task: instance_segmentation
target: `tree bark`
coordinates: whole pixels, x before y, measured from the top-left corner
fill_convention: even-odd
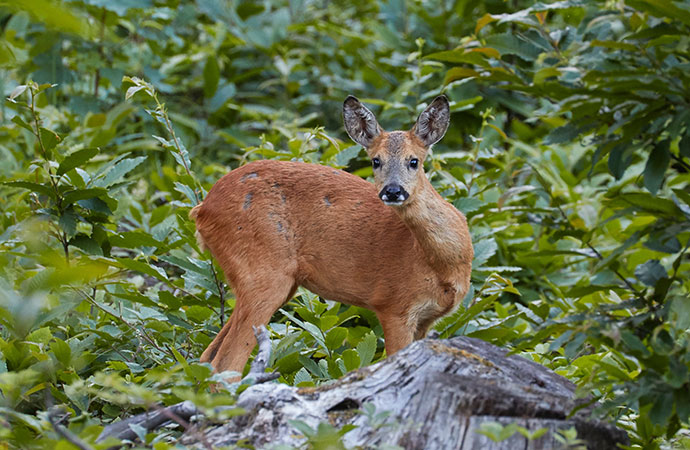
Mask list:
[[[370,448],[390,444],[409,449],[554,449],[563,446],[556,438],[557,431],[575,427],[578,436],[590,450],[616,448],[616,443],[627,443],[627,436],[622,430],[592,418],[588,399],[575,399],[575,385],[540,365],[518,356],[506,356],[506,351],[479,340],[465,337],[457,337],[446,341],[427,339],[416,342],[384,361],[348,374],[336,382],[317,388],[298,388],[276,383],[267,383],[251,386],[240,395],[236,405],[245,409],[247,414],[233,418],[223,424],[204,424],[202,430],[208,443],[214,446],[228,446],[244,440],[257,448],[279,444],[299,446],[306,440],[289,422],[293,420],[303,421],[315,430],[320,422],[328,422],[338,428],[350,424],[357,426],[343,436],[343,443],[348,447]],[[477,432],[485,422],[497,422],[503,425],[515,424],[532,432],[545,427],[548,431],[537,439],[529,440],[518,432],[498,443]],[[184,444],[203,447],[191,434],[183,439]],[[373,417],[383,412],[390,412],[385,420]],[[372,414],[372,404],[377,414]]]

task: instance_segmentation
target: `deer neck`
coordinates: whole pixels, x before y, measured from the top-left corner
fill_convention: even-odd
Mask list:
[[[467,275],[459,272],[465,272],[473,257],[473,251],[466,218],[449,203],[438,194],[426,177],[422,174],[423,178],[421,185],[407,204],[396,209],[400,217],[414,235],[421,248],[428,263],[441,277],[447,279]]]

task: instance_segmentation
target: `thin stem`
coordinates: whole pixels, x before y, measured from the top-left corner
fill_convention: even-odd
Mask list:
[[[146,332],[144,329],[141,329],[131,324],[125,319],[120,315],[115,314],[101,306],[97,301],[88,294],[77,288],[71,288],[76,292],[92,305],[109,315],[117,319],[137,334],[139,335],[151,345],[155,348],[162,353],[166,353],[173,357],[175,357],[173,353],[160,348],[150,336]]]

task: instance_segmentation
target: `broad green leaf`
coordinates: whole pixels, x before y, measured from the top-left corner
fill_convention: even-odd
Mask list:
[[[644,171],[644,182],[645,186],[650,193],[655,194],[661,186],[670,160],[669,145],[669,141],[665,140],[654,145],[654,147],[648,158]]]
[[[330,350],[334,350],[342,346],[344,341],[347,337],[348,332],[346,328],[340,327],[335,327],[329,331],[326,335],[325,341],[326,345]]]
[[[220,72],[216,55],[212,55],[207,58],[205,63],[203,72],[204,80],[204,96],[208,98],[212,97],[215,93],[217,89],[220,78]]]
[[[661,278],[667,277],[667,270],[660,264],[659,260],[654,259],[640,265],[639,264],[635,270],[635,276],[647,286],[654,287]]]
[[[343,352],[342,357],[345,366],[347,371],[356,370],[362,366],[361,362],[360,357],[357,351],[353,349],[348,349]]]
[[[68,367],[70,366],[71,360],[72,355],[70,346],[63,340],[55,337],[50,346],[51,350],[55,356],[58,361],[65,366]]]
[[[41,142],[46,151],[51,152],[55,147],[61,140],[59,135],[53,131],[42,127],[40,131]]]
[[[57,170],[57,175],[62,175],[71,170],[77,167],[81,166],[87,161],[96,156],[100,151],[96,148],[88,148],[81,150],[77,151],[65,157],[65,158],[59,166]]]
[[[64,193],[63,200],[63,205],[67,205],[72,204],[78,201],[102,196],[107,195],[107,190],[99,187],[100,188],[79,189],[71,190]]]
[[[2,183],[2,184],[13,187],[17,187],[27,189],[38,194],[44,195],[54,199],[55,197],[55,192],[51,186],[32,182],[22,181],[10,181]]]

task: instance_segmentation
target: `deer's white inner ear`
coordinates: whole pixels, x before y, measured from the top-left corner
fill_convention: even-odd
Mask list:
[[[444,96],[439,96],[421,113],[413,129],[414,133],[422,140],[426,147],[429,147],[440,140],[445,134],[449,125],[450,113],[448,99]]]
[[[343,116],[346,131],[352,140],[366,148],[368,148],[376,137],[380,134],[382,130],[377,121],[373,113],[363,105],[353,96],[349,96],[345,101],[343,108]]]

